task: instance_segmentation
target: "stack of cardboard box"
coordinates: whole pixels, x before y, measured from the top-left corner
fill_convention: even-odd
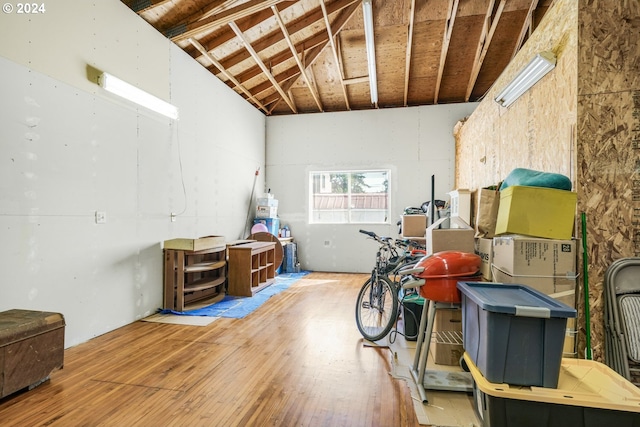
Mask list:
[[[573,308],[576,308],[575,293],[577,282],[577,241],[572,238],[574,229],[576,202],[576,193],[570,191],[536,187],[512,186],[499,193],[499,205],[495,222],[495,230],[484,231],[481,236],[476,232],[475,252],[483,259],[482,271],[483,277],[486,281],[527,285]],[[570,319],[565,346],[564,357],[575,356],[575,319]],[[482,188],[476,191],[476,203],[481,197]],[[480,220],[477,210],[475,221]]]

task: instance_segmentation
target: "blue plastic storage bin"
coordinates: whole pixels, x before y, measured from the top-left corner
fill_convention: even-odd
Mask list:
[[[556,388],[560,370],[567,318],[576,317],[576,310],[526,285],[479,282],[458,282],[457,286],[462,296],[463,347],[482,374],[489,382],[529,386]]]

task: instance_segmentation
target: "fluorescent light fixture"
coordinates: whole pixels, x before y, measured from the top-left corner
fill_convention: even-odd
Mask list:
[[[505,89],[496,96],[495,101],[504,107],[508,107],[537,82],[555,67],[556,63],[556,57],[552,52],[546,51],[538,54],[527,64],[505,88]]]
[[[99,85],[109,92],[129,100],[151,110],[173,119],[178,119],[178,111],[177,107],[138,88],[104,71],[98,78]]]
[[[365,39],[367,55],[371,101],[372,104],[377,104],[378,100],[376,64],[375,59],[375,48],[373,24],[372,0],[363,0],[363,9],[364,23]]]

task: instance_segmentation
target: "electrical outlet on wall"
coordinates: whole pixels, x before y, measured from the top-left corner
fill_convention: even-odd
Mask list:
[[[104,211],[96,211],[95,214],[95,220],[96,224],[103,224],[107,222],[106,212]]]

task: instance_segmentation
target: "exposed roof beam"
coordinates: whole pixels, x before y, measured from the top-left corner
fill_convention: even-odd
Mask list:
[[[532,18],[533,12],[537,6],[539,0],[532,0],[526,17],[525,19],[512,55],[512,59],[513,59],[522,46],[525,36],[530,28],[531,30],[533,20]]]
[[[352,3],[349,7],[342,10],[332,24],[332,31],[336,34],[340,32],[358,9],[360,5],[360,1],[359,0]],[[324,50],[328,44],[328,38],[322,43],[317,45],[306,52],[305,62],[309,68],[317,59]],[[283,85],[286,88],[291,87],[299,77],[299,73],[295,77],[287,80]],[[262,101],[266,103],[276,98],[272,94]],[[279,79],[279,81],[283,81],[285,79]],[[326,32],[322,32],[324,33],[326,38]],[[279,102],[279,98],[275,100]]]
[[[491,0],[487,9],[486,15],[473,66],[465,97],[465,101],[468,102],[470,98],[475,85],[484,60],[492,39],[505,6],[507,0],[501,0],[495,15],[492,20],[493,8],[494,10],[495,0]]]
[[[256,105],[266,113],[267,111],[266,107],[257,99],[232,75],[221,65],[217,59],[200,44],[197,40],[190,37],[189,42],[201,52],[218,70],[240,90]]]
[[[209,34],[205,35],[199,39],[200,43],[209,51],[213,51],[219,46],[231,40],[235,37],[235,33],[227,26],[224,26]],[[250,16],[235,21],[238,26],[242,31],[246,31],[253,27],[261,24],[272,17],[272,13],[269,9],[265,9]],[[194,58],[197,58],[199,54],[197,51],[186,46],[185,51]],[[275,6],[281,11],[289,7],[291,2],[283,2]],[[248,55],[247,51],[243,49],[238,51]],[[258,46],[254,40],[254,46]]]
[[[415,16],[415,4],[416,0],[411,0],[411,4],[409,12],[409,22],[408,31],[407,46],[405,60],[405,71],[404,94],[404,106],[407,106],[408,102],[408,92],[410,72],[411,58],[412,52],[413,36]]]
[[[315,87],[311,82],[306,72],[306,70],[300,59],[299,55],[292,41],[288,31],[284,22],[276,6],[272,6],[272,10],[275,17],[287,42],[293,57],[300,70],[300,72],[305,81],[310,92],[315,101],[318,108],[321,112],[324,111]]]
[[[347,110],[350,110],[349,100],[344,82],[344,77],[340,59],[339,58],[337,49],[334,41],[334,37],[333,33],[329,19],[326,7],[323,0],[319,0],[320,6],[321,6],[331,48],[338,72],[346,106]]]
[[[347,85],[363,83],[368,83],[369,79],[369,78],[368,74],[367,76],[358,77],[354,78],[344,79],[343,83]]]
[[[162,26],[158,26],[157,29],[162,32],[165,36],[170,37],[183,31],[188,23],[197,22],[204,18],[212,15],[221,10],[223,5],[226,3],[226,0],[210,0],[210,2],[205,6],[197,10],[191,14],[177,21],[173,21]]]
[[[275,89],[279,92],[283,99],[291,109],[295,113],[297,113],[297,109],[295,105],[288,96],[261,59],[253,48],[251,44],[246,37],[240,30],[233,21],[228,24],[236,34],[243,43],[245,47],[251,54],[254,60],[262,70],[264,74],[269,80],[273,85]]]
[[[301,18],[289,23],[288,29],[290,34],[294,34],[306,28],[312,23],[323,20],[323,14],[319,6],[312,11],[306,14]],[[261,38],[254,41],[253,44],[255,51],[261,51],[283,40],[284,38],[282,31],[274,31]],[[224,67],[228,69],[251,57],[246,50],[240,50],[236,53],[220,61]],[[330,14],[344,9],[360,2],[360,0],[338,0],[327,4],[327,10]],[[298,44],[296,47],[303,47],[307,49],[325,41],[327,36],[324,31],[319,37],[313,36]],[[210,51],[218,46],[211,43],[203,43],[206,49]],[[223,43],[231,38],[224,37],[219,44]],[[283,9],[280,4],[277,6],[279,10]],[[272,14],[268,13],[268,18],[271,18]],[[244,28],[238,23],[239,28]],[[263,17],[267,20],[267,15]],[[249,24],[246,29],[251,27]],[[253,25],[257,25],[254,21]]]
[[[434,104],[437,104],[444,69],[448,52],[448,49],[456,17],[459,0],[449,0],[449,7],[448,16],[445,24],[445,28],[441,52],[440,61],[434,97]]]
[[[159,5],[167,3],[172,0],[124,0],[123,2],[134,11],[138,14],[141,14]]]
[[[235,25],[235,21],[243,18],[277,4],[286,0],[252,0],[204,19],[185,25],[181,32],[171,37],[172,41],[176,42],[190,38],[201,32],[212,29],[216,27],[232,23]]]

